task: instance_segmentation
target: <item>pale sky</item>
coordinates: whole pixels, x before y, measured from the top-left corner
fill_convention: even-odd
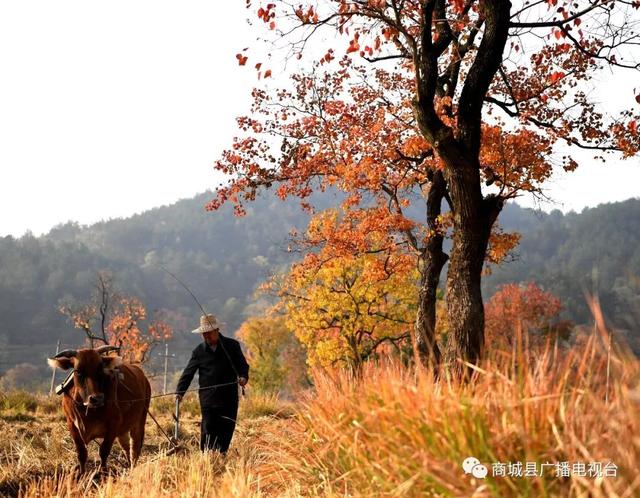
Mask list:
[[[0,0],[0,235],[21,235],[28,229],[39,235],[57,224],[71,220],[86,224],[105,219],[127,216],[214,188],[219,182],[212,165],[235,134],[235,117],[248,111],[255,73],[238,66],[235,55],[248,45],[256,46],[255,33],[246,25],[245,1],[181,0],[111,0],[103,3],[92,0]],[[564,204],[541,206],[546,209],[556,207],[565,211],[640,195],[640,159],[582,166],[576,173],[561,175],[550,182],[548,196],[565,200]],[[619,101],[634,102],[630,82],[623,93],[615,92]]]

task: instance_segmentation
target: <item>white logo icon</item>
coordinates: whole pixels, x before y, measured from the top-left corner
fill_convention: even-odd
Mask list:
[[[486,466],[482,465],[478,459],[474,457],[468,457],[463,461],[462,466],[466,474],[470,473],[476,478],[480,479],[484,479],[488,474],[488,470]]]

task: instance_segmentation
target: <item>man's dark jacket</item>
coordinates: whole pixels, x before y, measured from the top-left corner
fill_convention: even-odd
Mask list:
[[[196,372],[199,372],[199,385],[200,389],[220,384],[230,383],[237,381],[237,377],[243,377],[248,379],[249,368],[238,341],[219,334],[219,339],[215,352],[203,341],[193,350],[192,355],[178,382],[176,393],[183,394],[187,390]],[[238,403],[238,384],[234,384],[226,386],[199,390],[200,406],[215,407],[227,406]]]

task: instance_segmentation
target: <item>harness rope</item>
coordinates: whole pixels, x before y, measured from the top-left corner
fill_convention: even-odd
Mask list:
[[[189,389],[182,393],[174,392],[159,394],[151,396],[148,398],[136,398],[125,401],[128,403],[132,403],[142,401],[179,394],[183,394],[189,392],[201,391],[238,384],[238,380],[233,382],[224,383],[208,386]],[[147,412],[158,427],[162,434],[168,441],[172,445],[173,449],[177,449],[179,445],[177,443],[175,439],[168,436],[166,432],[147,407]],[[117,396],[117,389],[118,385],[122,385],[126,390],[133,394],[133,393],[124,382],[119,382],[116,380],[114,396],[115,396],[115,400],[108,400],[105,402],[113,402],[118,403]],[[67,392],[65,391],[64,395],[68,395],[76,405],[84,406],[78,401]],[[82,423],[81,417],[76,417],[79,424]],[[229,417],[224,417],[235,422],[237,421]],[[87,405],[87,414],[90,407]],[[116,373],[116,379],[118,376]]]
[[[192,392],[201,391],[238,384],[238,381],[234,381],[232,382],[224,383],[208,386],[196,388],[189,389],[183,392],[172,392],[154,395],[153,395],[148,398],[137,398],[124,401],[127,402],[134,402],[143,401],[147,399],[153,399],[168,396],[179,394],[183,394],[188,392]],[[72,397],[65,391],[65,394],[69,395],[76,404],[84,406],[83,404]],[[119,385],[121,385],[131,393],[132,391],[124,383],[120,382]],[[117,393],[116,395],[116,399],[112,400],[107,400],[104,402],[113,402],[117,403]]]
[[[140,398],[132,400],[127,400],[132,402],[144,400],[149,399],[153,399],[168,396],[190,392],[201,391],[227,386],[238,384],[238,381],[231,382],[219,384],[203,387],[189,389],[183,392],[173,392],[154,395],[149,398]]]

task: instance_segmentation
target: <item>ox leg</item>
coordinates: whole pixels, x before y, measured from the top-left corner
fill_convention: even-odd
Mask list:
[[[84,474],[86,468],[86,464],[88,455],[87,449],[83,439],[79,431],[74,424],[70,421],[68,425],[71,435],[75,445],[78,459],[78,464],[76,468],[76,472],[80,475]]]
[[[135,465],[140,455],[142,448],[144,439],[145,429],[145,425],[146,417],[138,425],[131,430],[132,451],[131,454],[131,466]]]
[[[127,465],[131,467],[131,454],[130,435],[131,434],[127,433],[126,434],[118,436],[118,441],[123,450],[125,454]]]
[[[108,433],[105,437],[101,445],[100,446],[99,453],[101,461],[100,468],[100,473],[105,473],[107,469],[107,460],[111,451],[113,443],[115,439],[114,435]]]

